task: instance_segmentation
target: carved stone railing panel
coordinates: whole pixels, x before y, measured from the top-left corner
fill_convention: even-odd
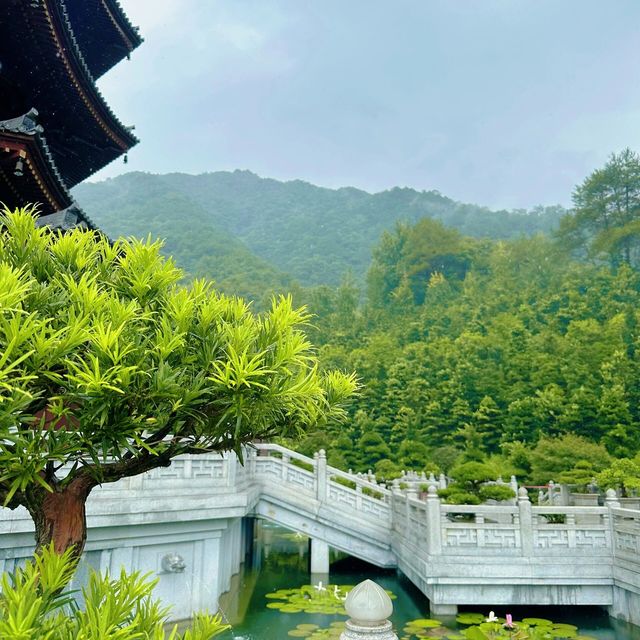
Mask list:
[[[629,561],[640,566],[640,512],[627,509],[612,509],[612,515],[615,556],[621,559],[626,565]]]
[[[291,465],[287,467],[286,472],[285,481],[287,485],[292,485],[295,487],[305,489],[312,493],[314,486],[314,474],[303,469]]]
[[[352,491],[346,490],[348,489],[335,483],[330,483],[329,488],[329,500],[336,504],[343,505],[355,509],[357,508],[357,495]]]
[[[390,518],[390,493],[386,488],[362,478],[327,466],[325,457],[312,459],[276,445],[258,445],[256,455],[254,459],[256,479],[278,480],[283,487],[288,487],[296,491],[301,491],[306,495],[314,494],[320,502],[326,502],[332,507],[348,509],[350,513],[355,513],[373,524],[388,526]],[[334,478],[341,478],[348,486],[340,482],[336,482]]]
[[[215,480],[226,478],[227,472],[228,461],[219,457],[217,459],[197,458],[193,458],[191,461],[191,477],[195,479],[200,478],[209,478]]]

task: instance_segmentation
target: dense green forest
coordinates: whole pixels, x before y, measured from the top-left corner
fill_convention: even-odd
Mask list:
[[[362,283],[371,259],[371,250],[384,230],[392,229],[397,220],[414,222],[424,217],[434,218],[473,237],[508,238],[548,231],[555,227],[564,211],[561,207],[538,207],[531,211],[492,211],[483,207],[458,203],[437,193],[398,188],[372,195],[354,188],[332,189],[321,188],[302,181],[283,182],[261,178],[248,171],[210,173],[196,176],[183,174],[156,175],[132,173],[99,183],[86,183],[74,190],[79,202],[94,221],[113,237],[152,234],[167,239],[166,249],[191,275],[213,277],[223,289],[259,299],[265,290],[286,290],[292,278],[304,286],[324,284],[337,285],[349,269],[357,282]]]
[[[608,179],[611,189],[604,188],[597,172],[575,190],[576,210],[565,217],[560,234],[498,241],[474,239],[426,218],[385,233],[374,251],[363,306],[358,289],[349,281],[334,290],[324,287],[308,292],[306,301],[317,316],[312,338],[320,347],[324,365],[358,371],[363,385],[347,426],[309,436],[300,447],[305,452],[324,446],[333,465],[361,470],[372,468],[384,477],[392,477],[401,469],[454,471],[462,463],[481,461],[493,467],[489,475],[514,473],[532,482],[563,481],[585,485],[609,464],[611,457],[632,457],[640,450],[640,335],[640,275],[637,270],[638,235],[632,222],[640,216],[640,160],[631,153]],[[619,155],[613,157],[606,170],[621,162]]]

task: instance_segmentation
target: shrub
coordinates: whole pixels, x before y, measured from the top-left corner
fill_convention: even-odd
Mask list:
[[[477,495],[465,490],[463,486],[453,484],[445,489],[438,490],[438,496],[448,504],[460,504],[477,505],[481,503],[481,499]]]
[[[402,476],[402,472],[395,463],[388,459],[384,459],[376,462],[374,469],[377,481],[391,481]]]
[[[498,474],[492,466],[485,463],[472,461],[458,465],[452,470],[451,474],[457,483],[465,486],[475,492],[481,483],[497,479]]]
[[[296,458],[290,458],[290,462],[292,465],[307,471],[309,472],[313,472],[314,468],[313,464],[304,461]]]
[[[640,460],[637,458],[633,459],[623,458],[614,461],[611,466],[600,473],[596,477],[596,481],[599,487],[603,489],[613,488],[620,489],[624,497],[628,496],[630,492],[635,492],[640,490]]]
[[[126,574],[123,570],[117,578],[91,571],[87,586],[82,589],[84,608],[80,608],[70,594],[64,590],[74,574],[76,566],[71,548],[59,556],[50,546],[42,549],[41,553],[12,574],[4,573],[1,579],[0,618],[0,637],[15,640],[76,640],[80,638],[91,640],[209,640],[229,628],[217,615],[199,614],[194,617],[191,628],[179,634],[176,626],[166,631],[168,610],[150,596],[156,582],[138,573]]]
[[[356,486],[355,482],[341,476],[331,476],[331,481],[336,482],[336,483],[351,489],[355,490]]]
[[[515,493],[510,486],[495,484],[493,485],[485,485],[480,488],[478,494],[482,500],[489,500],[504,501],[512,499],[515,497]]]

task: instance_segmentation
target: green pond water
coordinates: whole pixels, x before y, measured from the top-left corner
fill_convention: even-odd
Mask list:
[[[235,579],[231,590],[220,603],[224,614],[234,629],[220,636],[221,640],[284,640],[291,637],[305,637],[311,640],[337,640],[341,626],[347,618],[345,614],[312,612],[316,609],[340,609],[340,604],[332,595],[333,587],[327,592],[308,587],[301,592],[295,590],[309,584],[307,541],[286,530],[271,525],[258,523],[258,543],[254,547],[252,559],[248,559],[242,573]],[[392,621],[396,632],[401,640],[434,637],[441,638],[459,635],[466,625],[459,625],[452,619],[442,618],[443,626],[414,628],[420,635],[414,635],[406,626],[410,621],[429,618],[428,601],[407,579],[393,571],[385,571],[348,557],[336,557],[331,566],[330,585],[342,585],[337,595],[342,598],[349,586],[370,578],[395,595]],[[580,636],[590,636],[599,640],[640,640],[640,628],[612,621],[602,609],[582,607],[496,607],[495,612],[499,617],[512,612],[514,620],[530,617],[548,618],[554,622],[576,625]],[[489,611],[484,607],[461,607],[462,612],[478,612],[488,616]]]

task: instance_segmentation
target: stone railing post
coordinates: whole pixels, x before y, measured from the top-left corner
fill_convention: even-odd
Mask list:
[[[446,489],[447,487],[447,482],[446,477],[442,472],[439,476],[439,486],[438,488],[442,489]]]
[[[254,480],[256,475],[257,467],[257,461],[258,453],[257,449],[250,448],[246,451],[245,458],[245,466],[246,470],[245,472],[248,476],[250,480]]]
[[[430,485],[428,489],[426,501],[426,511],[427,553],[430,555],[438,555],[442,553],[442,521],[440,505],[440,500],[437,494],[437,490],[434,485]]]
[[[237,456],[234,452],[229,452],[223,461],[226,463],[227,479],[227,487],[234,487],[236,483],[236,474],[238,461]]]
[[[519,519],[521,546],[521,551],[523,556],[532,556],[533,552],[533,525],[532,508],[526,488],[521,487],[518,492],[518,501]]]
[[[191,457],[186,457],[184,460],[183,474],[183,478],[187,479],[191,479],[192,477],[192,461]]]
[[[314,455],[316,470],[316,497],[321,502],[326,502],[327,496],[327,463],[325,449],[321,449]]]
[[[290,462],[290,457],[287,453],[283,453],[282,456],[282,463],[281,472],[283,481],[286,482],[288,477],[288,469]]]
[[[608,526],[606,530],[608,537],[608,542],[611,549],[612,558],[615,558],[616,541],[615,530],[615,518],[611,511],[614,508],[619,508],[620,504],[615,490],[611,488],[605,492],[605,506],[608,507],[607,514],[603,516]]]
[[[349,619],[346,623],[346,627],[340,636],[340,640],[398,640],[398,636],[393,632],[392,623],[387,619],[393,614],[393,607],[390,597],[381,587],[371,580],[365,580],[352,589],[347,596],[344,606]]]

